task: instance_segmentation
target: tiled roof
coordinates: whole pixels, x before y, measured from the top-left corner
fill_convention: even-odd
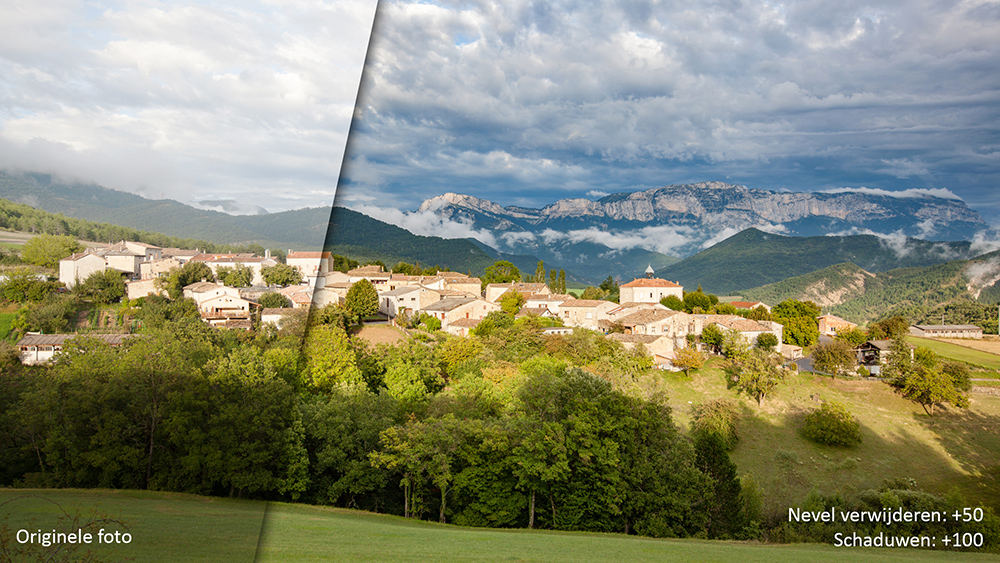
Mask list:
[[[28,334],[17,342],[17,346],[62,346],[66,340],[78,337],[82,339],[87,338],[92,338],[101,340],[111,345],[120,345],[126,339],[132,336],[131,334]]]
[[[663,335],[647,335],[631,334],[614,333],[607,335],[608,338],[622,342],[637,343],[650,344],[664,337]]]
[[[197,282],[187,285],[182,289],[196,293],[202,293],[214,290],[225,286],[211,282],[203,281],[205,282]]]
[[[481,321],[481,319],[462,318],[456,320],[449,323],[449,326],[461,327],[465,327],[472,328],[478,325]]]
[[[656,287],[677,288],[682,287],[676,283],[667,280],[656,278],[638,278],[630,282],[622,285],[621,287],[633,288],[638,287]]]
[[[382,266],[376,264],[361,267],[349,270],[347,273],[352,276],[381,275],[388,275],[383,270]]]
[[[423,308],[424,311],[436,311],[445,312],[453,310],[463,305],[474,302],[478,299],[470,298],[451,298],[447,299],[443,299],[426,307]]]
[[[596,307],[601,305],[610,303],[611,302],[600,300],[571,299],[562,302],[559,306],[561,308],[574,308],[578,307],[585,308]]]
[[[286,259],[314,259],[331,258],[331,252],[307,251],[293,251],[287,255]]]
[[[770,329],[754,321],[740,317],[734,317],[732,318],[722,318],[710,321],[729,329],[734,329],[740,332],[765,332]]]
[[[642,325],[662,320],[681,313],[668,310],[644,309],[628,315],[616,321],[625,326],[631,326]]]

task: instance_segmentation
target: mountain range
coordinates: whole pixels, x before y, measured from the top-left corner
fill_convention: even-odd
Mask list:
[[[472,196],[448,193],[425,200],[418,209],[490,233],[501,252],[535,255],[549,262],[558,263],[592,281],[617,271],[624,277],[639,275],[649,263],[657,270],[680,257],[690,256],[747,228],[793,236],[873,233],[938,241],[971,240],[976,233],[989,227],[976,212],[944,191],[916,190],[898,193],[865,189],[831,192],[779,192],[717,182],[673,185],[638,192],[613,194],[596,200],[562,199],[540,209],[502,205]]]

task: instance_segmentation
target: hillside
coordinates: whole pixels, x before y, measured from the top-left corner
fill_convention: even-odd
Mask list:
[[[699,284],[708,292],[726,294],[741,289],[758,287],[819,270],[836,264],[851,262],[867,272],[878,272],[896,268],[929,266],[958,258],[967,258],[970,251],[970,242],[932,242],[910,238],[891,240],[869,235],[795,237],[770,234],[751,227],[695,255],[657,271],[655,276],[679,282],[683,286],[692,288]]]
[[[269,247],[317,248],[322,240],[329,217],[329,207],[310,208],[264,215],[236,216],[214,211],[201,210],[172,200],[152,200],[136,195],[91,184],[67,184],[56,181],[47,175],[35,174],[13,175],[0,172],[0,197],[50,212],[91,221],[113,224],[134,229],[157,232],[176,237],[205,240],[221,244],[243,244],[254,243]]]
[[[979,287],[972,280],[977,272],[987,271],[996,267],[1000,252],[995,252],[968,260],[955,260],[933,266],[901,268],[875,273],[868,272],[851,263],[840,264],[752,289],[738,291],[745,298],[774,304],[787,299],[811,300],[822,306],[824,311],[832,313],[854,322],[862,323],[894,315],[902,315],[914,320],[926,318],[932,312],[941,312],[964,303],[995,302],[996,286],[993,278],[981,279]],[[949,322],[961,321],[953,317]]]
[[[389,265],[401,261],[429,266],[447,267],[455,271],[480,273],[488,266],[494,263],[495,259],[482,250],[476,243],[463,239],[447,239],[415,235],[404,229],[383,222],[344,207],[335,207],[329,225],[324,248],[336,254],[344,255],[361,261],[380,260]],[[529,262],[533,271],[537,259],[530,258]]]

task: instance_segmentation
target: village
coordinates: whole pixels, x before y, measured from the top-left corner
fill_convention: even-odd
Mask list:
[[[564,334],[576,328],[599,332],[630,350],[640,347],[660,369],[678,369],[677,352],[687,348],[708,349],[701,337],[708,326],[710,331],[738,334],[749,346],[770,348],[788,363],[803,359],[803,347],[787,342],[781,323],[768,319],[773,307],[761,302],[729,301],[719,308],[727,313],[673,310],[664,303],[680,303],[686,295],[680,284],[654,277],[651,266],[645,276],[620,285],[618,302],[601,299],[582,299],[570,293],[556,293],[544,282],[483,283],[481,278],[457,272],[439,270],[431,275],[412,275],[387,271],[378,263],[341,271],[334,269],[334,257],[330,252],[288,251],[283,263],[266,251],[262,257],[251,253],[203,253],[196,249],[162,248],[138,242],[123,241],[70,255],[59,261],[59,281],[69,290],[96,273],[112,270],[124,277],[127,300],[136,300],[153,295],[168,295],[163,279],[189,264],[203,264],[219,281],[203,279],[183,286],[183,297],[193,300],[203,321],[214,327],[249,331],[255,320],[280,326],[284,317],[301,309],[343,306],[352,287],[361,281],[372,285],[378,297],[378,311],[369,321],[401,326],[423,317],[434,318],[441,331],[456,336],[467,336],[491,313],[506,309],[518,317],[532,316],[549,321],[543,334]],[[17,342],[23,364],[47,363],[74,334],[27,334]],[[876,377],[890,352],[891,341],[884,339],[861,342],[853,349],[857,365]],[[972,325],[921,325],[909,328],[914,336],[950,338],[982,338],[982,329]],[[856,329],[857,325],[828,313],[814,318],[821,338]],[[91,334],[113,346],[121,344],[128,335],[119,332]],[[264,294],[280,295],[278,307],[261,304]],[[225,284],[228,274],[241,272],[238,283]],[[277,270],[284,274],[277,278],[266,275]]]

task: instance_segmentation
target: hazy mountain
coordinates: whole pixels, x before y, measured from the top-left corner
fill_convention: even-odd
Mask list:
[[[795,236],[813,236],[833,233],[852,234],[870,232],[940,241],[967,240],[989,226],[961,200],[934,196],[947,193],[917,190],[892,195],[874,189],[835,193],[778,192],[716,182],[661,187],[640,192],[613,194],[595,201],[584,199],[563,199],[539,209],[500,205],[490,201],[466,195],[447,193],[424,201],[419,209],[492,232],[502,252],[534,254],[548,261],[561,262],[593,278],[613,272],[625,278],[639,274],[650,261],[657,269],[674,256],[690,256],[716,241],[749,228]]]
[[[397,262],[418,263],[424,266],[435,266],[447,267],[451,270],[479,274],[499,259],[511,260],[524,273],[533,273],[538,259],[531,256],[510,256],[498,254],[495,250],[485,251],[477,241],[462,239],[445,239],[437,237],[415,235],[406,230],[343,207],[335,207],[327,236],[325,248],[335,253],[361,260],[380,260],[390,267]]]
[[[932,242],[900,236],[884,237],[869,235],[794,237],[771,234],[755,229],[747,229],[699,253],[656,272],[656,276],[678,282],[685,287],[693,288],[700,284],[707,291],[723,295],[742,289],[759,286],[802,275],[836,264],[850,262],[869,272],[875,272],[904,267],[928,266],[956,259],[971,257],[970,242]]]
[[[318,248],[324,239],[331,208],[310,208],[278,213],[236,216],[214,211],[199,209],[171,200],[150,200],[137,195],[90,184],[65,184],[43,174],[7,174],[0,172],[0,198],[26,204],[50,212],[87,220],[109,223],[178,237],[201,239],[223,244],[258,243],[269,247]]]

